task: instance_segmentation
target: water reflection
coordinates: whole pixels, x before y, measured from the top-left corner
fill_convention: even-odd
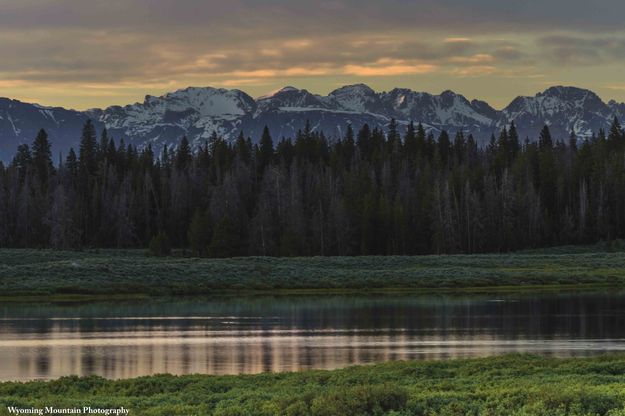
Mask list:
[[[86,375],[95,374],[111,378],[121,378],[160,373],[186,374],[191,373],[223,374],[252,373],[267,371],[294,371],[309,368],[333,368],[379,361],[411,359],[439,359],[499,354],[509,352],[531,352],[562,356],[595,354],[600,352],[625,350],[625,293],[572,294],[461,296],[368,296],[268,297],[237,299],[178,299],[104,303],[35,305],[10,303],[0,304],[0,380],[48,379],[71,374]]]

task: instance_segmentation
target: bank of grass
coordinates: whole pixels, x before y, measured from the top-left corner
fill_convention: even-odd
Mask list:
[[[555,416],[562,415],[625,415],[625,355],[609,355],[592,358],[558,359],[527,355],[508,355],[492,358],[417,362],[394,362],[329,371],[313,371],[233,376],[213,376],[199,375],[181,376],[161,375],[113,381],[97,377],[66,377],[50,382],[0,383],[0,415],[8,415],[7,406],[27,408],[50,406],[68,408],[87,406],[105,408],[124,406],[133,415],[441,415],[490,415],[494,416],[529,415]]]
[[[194,258],[179,256],[160,258],[147,256],[143,250],[56,251],[48,250],[12,249],[0,249],[0,297],[4,299],[15,297],[58,296],[64,297],[97,295],[118,296],[141,295],[191,295],[233,291],[286,291],[340,291],[480,289],[495,288],[541,288],[588,286],[622,286],[625,282],[625,252],[619,244],[579,247],[566,247],[506,254],[455,255],[441,256],[384,256],[281,258],[253,257],[225,259]]]

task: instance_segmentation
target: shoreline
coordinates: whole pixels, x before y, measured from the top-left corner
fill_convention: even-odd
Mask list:
[[[412,295],[445,294],[457,295],[470,294],[488,294],[499,293],[503,294],[516,293],[524,294],[549,293],[558,291],[575,292],[592,292],[610,289],[619,290],[625,290],[625,286],[606,284],[568,284],[508,286],[447,287],[399,288],[368,288],[356,289],[344,288],[294,289],[262,290],[231,290],[215,291],[211,293],[199,293],[192,295],[132,293],[115,295],[107,294],[67,294],[33,295],[0,296],[0,302],[18,302],[22,303],[37,302],[85,302],[108,301],[141,300],[155,300],[173,298],[206,298],[214,296],[233,297],[304,296],[327,295],[337,296],[346,295],[398,295],[407,296]]]

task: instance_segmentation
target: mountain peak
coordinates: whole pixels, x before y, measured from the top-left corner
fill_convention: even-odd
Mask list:
[[[567,100],[578,100],[582,99],[585,100],[589,99],[595,101],[601,101],[600,99],[593,91],[586,89],[570,86],[553,86],[548,88],[541,93],[537,93],[536,97],[553,97],[562,99]]]
[[[269,99],[282,94],[287,93],[293,93],[302,91],[304,92],[308,92],[305,90],[301,90],[292,86],[286,86],[269,92],[256,98],[256,100],[262,100]]]
[[[335,95],[348,92],[367,94],[375,94],[375,91],[367,85],[363,83],[352,84],[343,86],[336,89],[332,91],[329,95]]]
[[[375,91],[365,84],[360,83],[358,84],[347,85],[336,89],[329,93],[328,98],[339,105],[343,109],[347,111],[360,112],[374,112],[379,108],[380,102],[379,96]]]
[[[46,128],[55,150],[66,152],[70,146],[75,148],[85,119],[91,118],[99,131],[105,126],[112,137],[121,137],[139,147],[150,142],[155,150],[176,143],[184,134],[195,144],[201,143],[215,131],[227,140],[232,139],[241,131],[257,140],[260,136],[266,124],[274,137],[293,137],[308,121],[317,131],[323,131],[330,137],[342,137],[347,124],[358,127],[366,123],[371,127],[386,129],[391,118],[404,126],[411,121],[422,124],[435,135],[443,129],[454,132],[462,129],[466,133],[472,133],[478,142],[483,144],[489,137],[514,120],[520,136],[535,139],[543,125],[548,124],[554,137],[566,138],[572,129],[579,138],[589,137],[600,128],[608,128],[614,116],[625,120],[625,104],[612,101],[606,104],[591,90],[568,86],[553,86],[533,96],[518,96],[500,112],[484,101],[474,100],[470,102],[461,94],[446,90],[437,95],[405,88],[394,88],[387,92],[376,92],[366,84],[358,83],[337,88],[326,95],[317,95],[292,86],[287,86],[255,100],[242,90],[207,87],[189,87],[158,96],[146,95],[144,102],[80,112],[31,104],[8,99],[0,99],[0,160],[8,158],[14,153],[17,143],[31,142],[39,128]]]

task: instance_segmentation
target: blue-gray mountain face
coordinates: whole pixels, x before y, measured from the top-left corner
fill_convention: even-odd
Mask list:
[[[284,137],[292,137],[309,121],[313,130],[322,130],[330,137],[341,137],[350,122],[358,130],[365,122],[371,126],[385,129],[392,117],[405,126],[409,121],[421,122],[426,129],[436,133],[445,128],[451,135],[459,130],[473,134],[480,145],[486,143],[491,136],[514,119],[522,139],[535,140],[544,124],[549,124],[553,137],[566,139],[572,130],[581,139],[589,137],[601,128],[607,129],[614,117],[622,118],[625,113],[625,104],[612,101],[605,103],[592,91],[571,87],[552,87],[533,97],[518,97],[502,110],[495,110],[486,102],[475,100],[469,101],[464,97],[449,91],[436,95],[399,88],[378,94],[366,85],[359,84],[342,87],[325,96],[312,94],[305,90],[287,87],[268,95],[254,99],[242,91],[211,88],[186,88],[160,97],[146,96],[144,103],[82,111],[67,110],[57,107],[46,107],[0,98],[0,160],[7,160],[13,155],[18,144],[32,142],[38,129],[45,128],[52,141],[55,155],[61,152],[65,154],[70,147],[77,147],[83,123],[90,117],[99,131],[106,126],[110,136],[140,146],[150,143],[157,152],[165,145],[175,145],[184,134],[197,146],[205,142],[214,132],[232,141],[241,131],[257,141],[266,124],[275,140]]]

